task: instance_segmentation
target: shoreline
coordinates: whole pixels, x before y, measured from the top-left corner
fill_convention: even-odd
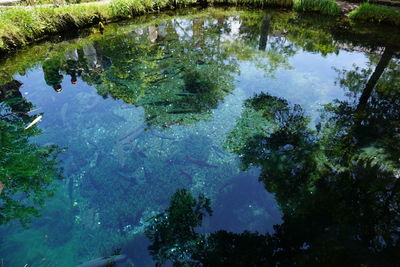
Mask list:
[[[8,57],[7,55],[25,46],[33,44],[57,35],[64,35],[72,31],[76,31],[98,25],[100,31],[104,24],[112,23],[134,18],[142,15],[159,13],[162,11],[175,11],[187,7],[230,7],[253,8],[265,9],[270,8],[283,8],[300,13],[320,13],[326,15],[339,16],[353,23],[364,22],[375,24],[383,24],[387,25],[384,20],[379,20],[374,22],[374,18],[368,20],[358,16],[352,16],[352,13],[362,8],[364,4],[358,4],[344,1],[334,2],[330,0],[321,0],[316,4],[309,0],[263,0],[262,2],[254,0],[244,3],[243,0],[215,0],[206,2],[199,0],[149,0],[145,1],[129,0],[114,0],[110,1],[92,2],[54,7],[45,6],[29,7],[17,7],[4,9],[0,10],[0,58]],[[335,9],[332,12],[324,10],[325,6],[319,4],[326,3]],[[399,24],[400,22],[400,12],[394,9],[399,15]],[[304,5],[299,8],[299,2]],[[378,6],[385,9],[390,7]],[[337,7],[332,4],[335,3]]]

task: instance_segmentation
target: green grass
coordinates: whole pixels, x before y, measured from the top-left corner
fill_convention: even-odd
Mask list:
[[[340,12],[340,8],[336,2],[331,0],[295,0],[294,2],[294,6],[293,6],[296,11],[307,12],[318,12],[322,14],[329,15],[339,15],[341,11]]]
[[[142,14],[148,13],[154,11],[158,11],[164,9],[173,9],[179,7],[190,6],[188,5],[196,4],[196,0],[113,0],[108,7],[108,13],[111,18],[117,18],[121,19],[126,18],[130,18]]]
[[[93,28],[86,31],[90,35],[84,38],[77,38],[67,41],[53,43],[51,40],[42,42],[39,44],[35,44],[29,47],[24,47],[18,50],[14,53],[0,60],[0,85],[13,80],[13,76],[17,73],[23,73],[31,68],[41,64],[46,58],[63,57],[66,51],[76,49],[80,49],[85,46],[103,38],[110,38],[117,35],[131,33],[134,28],[139,28],[146,27],[151,25],[158,24],[171,19],[177,15],[183,19],[187,19],[203,17],[208,17],[212,12],[209,8],[206,12],[200,11],[193,14],[184,10],[176,12],[176,14],[172,15],[168,13],[162,13],[158,14],[156,19],[150,14],[137,17],[132,20],[135,23],[122,26],[118,24],[112,24],[107,27],[101,35],[98,30]],[[236,11],[229,13],[229,11],[224,11],[224,14],[238,15]],[[219,10],[215,11],[219,14]]]
[[[164,9],[171,9],[196,3],[196,0],[114,0],[108,4],[102,3],[103,4],[96,3],[68,6],[62,6],[57,8],[51,7],[43,7],[29,8],[20,7],[4,9],[0,10],[0,55],[12,49],[26,45],[49,35],[60,34],[66,31],[91,26],[101,22],[108,22],[128,18],[147,13],[155,12]]]
[[[400,25],[400,12],[393,8],[367,3],[363,3],[356,9],[352,11],[348,16],[353,20],[373,22],[378,23],[382,23],[396,25]]]
[[[239,6],[243,6],[262,7],[291,7],[293,4],[293,0],[208,0],[208,3],[213,4],[225,4]]]
[[[4,52],[13,48],[22,46],[49,35],[61,33],[68,30],[80,28],[94,24],[98,21],[108,19],[107,4],[87,4],[89,5],[65,6],[58,8],[49,7],[33,8],[13,8],[5,9],[0,11],[0,52]]]
[[[152,9],[155,5],[155,3],[151,0],[115,0],[110,3],[109,8],[109,13],[111,17],[128,18],[132,17],[139,14],[143,14]]]
[[[90,2],[94,2],[99,0],[63,0],[68,4],[76,4]],[[52,5],[54,3],[53,0],[34,0],[35,5],[41,5],[50,4]],[[19,2],[14,4],[14,5],[25,6],[29,6],[30,4],[29,0],[25,2]],[[60,0],[55,0],[59,3],[62,1]]]
[[[100,22],[104,23],[134,17],[138,15],[155,12],[167,9],[173,9],[181,7],[205,3],[209,5],[216,5],[221,4],[226,5],[241,6],[266,7],[270,6],[289,7],[293,6],[296,11],[317,12],[329,15],[336,15],[340,13],[340,9],[336,2],[332,0],[114,0],[109,3],[93,3],[69,6],[62,6],[57,8],[51,7],[22,7],[3,9],[0,10],[0,54],[31,43],[50,35],[61,34],[65,32],[98,24]],[[400,17],[399,13],[393,9],[377,6],[370,4],[363,4],[356,10],[351,13],[351,17],[356,20],[365,20],[383,22],[399,25]]]

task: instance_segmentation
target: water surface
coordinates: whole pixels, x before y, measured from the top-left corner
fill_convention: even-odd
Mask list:
[[[2,157],[0,168],[2,191],[0,198],[0,254],[5,266],[73,266],[96,258],[121,253],[130,257],[120,266],[153,266],[156,262],[195,263],[212,266],[252,264],[245,259],[255,260],[254,264],[324,264],[345,262],[353,264],[380,265],[396,262],[399,249],[399,102],[400,84],[399,51],[393,29],[353,28],[323,17],[303,17],[297,14],[273,11],[252,12],[211,9],[199,12],[188,11],[176,16],[163,15],[108,26],[102,35],[95,29],[82,32],[77,38],[50,41],[28,48],[3,61],[0,92]],[[172,195],[180,189],[185,189],[196,198],[202,194],[210,200],[213,215],[204,217],[201,227],[194,227],[196,240],[172,240],[162,240],[157,245],[143,233],[155,224],[154,217],[168,208]],[[221,246],[228,246],[229,242],[244,242],[249,251],[231,253],[226,262],[221,261],[225,251],[211,245],[210,237]],[[199,251],[182,247],[206,242],[206,260],[198,258]],[[40,122],[24,130],[37,116],[42,116]],[[221,238],[221,230],[229,231],[230,237]],[[152,256],[147,247],[153,243]]]

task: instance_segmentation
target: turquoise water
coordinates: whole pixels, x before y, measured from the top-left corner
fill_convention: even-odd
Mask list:
[[[400,67],[395,35],[389,28],[369,29],[344,27],[341,22],[320,17],[304,17],[291,13],[271,11],[253,12],[212,9],[199,12],[188,11],[178,16],[162,16],[109,25],[102,35],[95,28],[80,33],[76,38],[50,41],[24,50],[2,62],[1,110],[2,146],[0,168],[2,191],[0,197],[0,257],[5,266],[74,266],[98,258],[118,254],[128,256],[116,266],[152,266],[157,262],[218,266],[283,265],[327,265],[344,262],[353,265],[396,265],[399,245],[399,121]],[[200,216],[192,201],[200,195],[208,199],[212,215]],[[180,202],[169,202],[178,189],[187,189]],[[186,203],[192,203],[193,211],[184,212]],[[25,130],[39,115],[42,119]],[[221,234],[221,230],[229,231],[229,238]]]

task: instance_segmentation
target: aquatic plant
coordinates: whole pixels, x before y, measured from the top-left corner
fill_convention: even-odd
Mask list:
[[[352,20],[359,21],[366,21],[370,22],[383,23],[395,25],[400,25],[400,11],[393,8],[374,4],[370,3],[362,3],[358,8],[350,12],[349,16]]]
[[[329,15],[336,15],[340,14],[340,10],[339,6],[335,1],[329,0],[295,0],[293,6],[296,11],[307,12],[318,12],[322,14]]]

